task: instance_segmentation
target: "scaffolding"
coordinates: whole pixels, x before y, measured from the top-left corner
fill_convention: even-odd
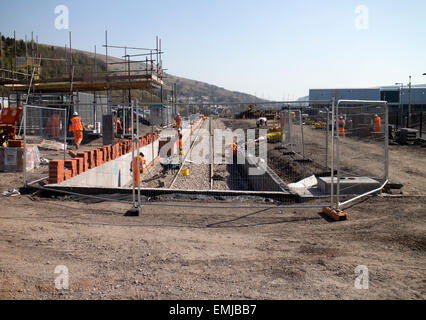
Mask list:
[[[34,33],[32,33],[30,42],[25,35],[25,57],[19,57],[17,53],[17,42],[15,31],[13,41],[13,62],[8,68],[1,63],[0,67],[0,83],[2,98],[7,94],[8,106],[21,106],[34,103],[39,106],[67,108],[68,120],[74,111],[81,112],[93,119],[91,124],[95,127],[101,115],[110,114],[121,105],[130,105],[138,100],[134,92],[140,89],[141,97],[145,95],[151,96],[158,91],[159,103],[163,103],[163,92],[165,76],[162,59],[163,53],[161,40],[157,35],[155,48],[147,48],[111,45],[108,41],[108,32],[105,30],[105,42],[102,46],[105,50],[105,55],[98,54],[94,45],[94,50],[93,61],[88,61],[84,64],[75,64],[76,55],[72,47],[72,35],[69,31],[69,46],[52,48],[53,52],[60,51],[60,57],[56,59],[56,53],[51,57],[42,57],[37,37],[34,43]],[[91,94],[91,103],[81,103],[80,93]],[[121,58],[109,57],[108,54],[113,50],[122,50],[123,54]],[[56,70],[55,75],[43,76],[43,69],[50,67]],[[0,56],[3,56],[3,38],[0,32]],[[98,111],[98,103],[100,107],[107,109]]]

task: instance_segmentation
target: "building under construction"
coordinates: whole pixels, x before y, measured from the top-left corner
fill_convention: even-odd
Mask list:
[[[95,52],[92,60],[83,65],[76,63],[76,51],[72,49],[71,32],[69,36],[69,45],[59,49],[65,54],[65,58],[53,58],[44,56],[37,40],[25,41],[25,56],[18,56],[16,38],[13,39],[13,63],[8,68],[0,65],[0,85],[2,92],[2,105],[14,106],[33,105],[51,107],[66,108],[69,120],[74,112],[78,112],[89,131],[96,134],[103,131],[102,117],[109,114],[123,106],[130,106],[145,94],[162,102],[164,85],[163,79],[165,75],[162,63],[161,39],[157,37],[155,48],[145,48],[108,45],[108,35],[105,31],[105,55],[97,54],[95,45]],[[44,76],[43,70],[54,64],[56,73]],[[122,59],[114,58],[107,55],[112,52],[122,52]],[[121,113],[123,117],[127,117],[127,124],[130,125],[130,108],[127,113]],[[0,42],[5,39],[0,33]],[[4,45],[0,43],[0,49]],[[4,53],[0,52],[3,58]]]

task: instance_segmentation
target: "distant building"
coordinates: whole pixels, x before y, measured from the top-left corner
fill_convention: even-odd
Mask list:
[[[426,111],[426,85],[413,85],[410,90],[407,85],[403,88],[402,93],[400,86],[390,86],[371,88],[352,88],[330,89],[310,89],[309,94],[309,101],[330,100],[334,97],[337,100],[362,100],[387,101],[389,106],[389,122],[393,124],[407,123],[408,110],[410,104],[412,116],[420,111]]]
[[[388,101],[391,110],[399,109],[400,103],[400,87],[396,86],[386,86],[388,87],[366,88],[353,88],[331,89],[310,89],[309,94],[309,101],[322,100],[331,100],[333,97],[337,100],[347,99],[348,100],[361,100]],[[401,98],[405,113],[410,102],[411,105],[411,111],[426,111],[426,85],[422,85],[420,86],[413,86],[410,91],[407,86],[403,88]]]

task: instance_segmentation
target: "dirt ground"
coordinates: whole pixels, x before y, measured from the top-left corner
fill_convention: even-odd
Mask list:
[[[284,154],[291,149],[279,149],[280,143],[268,144],[268,164],[280,177],[285,183],[296,182],[313,174],[323,173],[325,169],[325,160],[326,156],[325,145],[325,130],[314,129],[310,126],[304,126],[305,153],[306,157],[316,161],[312,163],[295,162],[301,156]],[[426,148],[416,145],[391,145],[389,147],[389,180],[393,183],[403,184],[402,193],[408,195],[426,195],[425,187],[426,181]],[[375,141],[371,139],[362,139],[347,137],[341,139],[341,165],[342,175],[352,176],[363,175],[380,178],[384,177],[384,145],[382,141]],[[226,126],[231,128],[254,129],[256,120],[223,120]],[[301,153],[301,146],[296,146],[294,151]]]
[[[425,149],[417,146],[390,146],[390,176],[392,181],[403,183],[402,195],[385,195],[368,198],[347,209],[351,219],[343,222],[332,222],[321,214],[319,209],[261,209],[249,202],[231,204],[226,208],[181,207],[172,202],[165,206],[145,206],[140,217],[123,216],[130,206],[120,203],[87,203],[22,195],[11,197],[0,196],[0,299],[426,299],[426,199],[423,185],[425,174]],[[55,290],[55,268],[60,264],[69,269],[69,290]],[[22,186],[21,175],[14,173],[0,173],[0,191]],[[369,273],[369,290],[355,289],[354,282],[357,276],[354,269],[360,265],[367,266]]]
[[[1,208],[0,213],[0,299],[7,299],[421,299],[426,297],[426,278],[425,255],[426,245],[425,222],[426,198],[373,198],[351,208],[349,221],[337,223],[328,221],[315,209],[214,209],[167,207],[145,207],[143,215],[138,217],[123,217],[129,206],[116,203],[86,204],[53,200],[33,200],[25,195],[0,199]],[[354,269],[359,265],[366,265],[369,271],[369,290],[360,290],[353,287],[356,276]],[[58,265],[65,265],[69,271],[69,290],[56,290],[53,283],[58,275],[53,272]]]

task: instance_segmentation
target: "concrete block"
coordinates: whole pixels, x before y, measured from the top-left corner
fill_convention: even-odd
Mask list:
[[[340,194],[362,194],[380,187],[381,183],[380,182],[369,177],[341,177],[340,182]],[[327,194],[331,194],[331,177],[318,177],[318,186],[322,193]],[[337,177],[334,177],[334,187],[335,193],[337,186]]]

